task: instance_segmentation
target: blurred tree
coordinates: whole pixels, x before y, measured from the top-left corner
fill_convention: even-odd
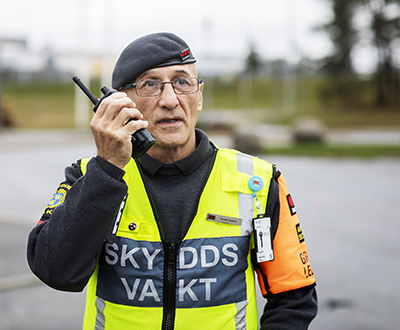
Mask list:
[[[246,59],[245,74],[248,74],[253,75],[259,72],[259,71],[262,67],[262,62],[258,54],[255,49],[255,47],[251,42],[250,46],[250,50],[248,55]]]
[[[400,99],[399,92],[400,83],[399,78],[399,62],[396,66],[394,55],[396,47],[398,48],[400,40],[400,0],[327,0],[331,3],[333,16],[332,21],[318,28],[325,31],[329,36],[333,43],[334,47],[333,54],[324,59],[322,69],[325,73],[342,76],[347,76],[355,74],[352,56],[352,50],[362,41],[365,45],[368,41],[377,51],[377,60],[376,67],[373,77],[376,90],[376,105],[380,107],[384,107],[392,105],[398,105]],[[361,30],[357,30],[354,23],[356,15],[362,11],[368,14],[369,18],[368,34]]]
[[[378,62],[375,74],[375,82],[377,89],[377,95],[376,102],[378,106],[383,107],[393,104],[399,104],[399,68],[395,65],[394,54],[396,43],[400,38],[400,0],[364,0],[366,6],[368,6],[371,16],[371,29],[373,33],[373,44],[376,48],[378,53]]]
[[[319,27],[329,35],[334,47],[333,54],[324,58],[324,64],[321,69],[329,74],[333,74],[342,76],[354,73],[354,69],[352,65],[351,57],[351,53],[354,46],[358,41],[359,38],[356,31],[353,26],[352,21],[358,0],[329,0],[331,3],[333,15],[332,20],[326,24]]]

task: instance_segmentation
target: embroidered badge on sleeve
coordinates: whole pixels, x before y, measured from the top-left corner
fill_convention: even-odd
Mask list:
[[[56,207],[64,202],[65,198],[65,197],[67,193],[71,187],[70,185],[64,183],[59,186],[49,202],[45,210],[43,215],[46,216],[44,215],[50,216],[55,207]]]
[[[305,240],[304,236],[301,229],[299,222],[297,225],[296,223],[296,230],[299,240],[300,243],[304,242]]]
[[[286,197],[290,211],[292,216],[296,214],[296,208],[294,204],[293,200],[290,194],[289,193]]]

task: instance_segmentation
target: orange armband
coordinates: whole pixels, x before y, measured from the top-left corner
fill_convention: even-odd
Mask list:
[[[273,240],[274,260],[262,262],[255,267],[262,294],[272,293],[274,294],[288,291],[311,285],[315,283],[315,279],[313,271],[310,264],[305,239],[300,226],[294,203],[286,185],[284,178],[281,174],[278,179],[280,208],[278,225],[276,234]]]

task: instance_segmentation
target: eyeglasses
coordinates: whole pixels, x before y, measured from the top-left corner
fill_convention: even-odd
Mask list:
[[[159,79],[154,79],[142,80],[135,83],[129,84],[122,87],[122,89],[126,89],[135,88],[137,95],[141,97],[149,97],[156,96],[160,95],[163,90],[165,84],[170,83],[172,86],[175,93],[179,95],[192,94],[198,92],[199,88],[199,84],[203,84],[202,80],[195,77],[179,77],[169,81],[163,82]]]

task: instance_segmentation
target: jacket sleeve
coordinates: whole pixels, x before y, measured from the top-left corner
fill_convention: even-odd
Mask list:
[[[95,269],[100,251],[106,237],[111,231],[122,201],[127,193],[127,187],[122,178],[124,172],[101,158],[97,157],[91,159],[87,165],[87,170],[85,175],[80,171],[80,167],[76,164],[66,168],[65,173],[66,180],[60,185],[50,201],[39,222],[32,230],[28,238],[27,255],[28,263],[33,273],[46,284],[58,290],[71,291],[82,291]]]
[[[317,313],[317,299],[314,274],[310,264],[305,239],[299,223],[295,206],[284,179],[279,171],[275,176],[273,188],[267,207],[271,221],[271,232],[273,239],[274,260],[258,263],[253,256],[253,262],[262,294],[267,300],[261,320],[261,329],[292,330],[307,329],[309,325]]]
[[[267,330],[271,329],[276,330],[306,330],[311,322],[315,317],[317,313],[317,296],[314,284],[310,286],[294,290],[278,294],[271,294],[267,296],[268,301],[264,308],[264,312],[260,320],[261,326],[261,330]]]

